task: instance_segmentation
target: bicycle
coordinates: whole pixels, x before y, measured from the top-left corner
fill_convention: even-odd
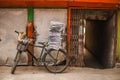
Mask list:
[[[19,61],[21,58],[22,51],[23,52],[28,52],[28,54],[30,54],[35,61],[44,65],[44,66],[49,72],[54,73],[60,73],[62,72],[68,67],[69,61],[67,54],[64,50],[61,49],[57,50],[53,49],[49,49],[47,48],[48,46],[48,42],[38,42],[39,45],[34,45],[29,43],[35,39],[29,38],[25,35],[24,36],[22,39],[23,40],[19,40],[17,46],[17,53],[15,57],[13,65],[11,70],[11,74],[14,74],[15,71]],[[37,48],[42,48],[41,53],[39,58],[37,58],[28,50],[28,46],[39,47]],[[19,35],[21,32],[16,31],[14,31]]]

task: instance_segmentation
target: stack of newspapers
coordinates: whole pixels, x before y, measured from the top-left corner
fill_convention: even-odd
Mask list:
[[[63,30],[63,26],[64,24],[60,22],[56,21],[51,21],[50,24],[49,36],[48,40],[48,44],[49,44],[48,48],[57,49],[58,50],[61,46],[61,38],[62,40],[61,35],[61,31]]]

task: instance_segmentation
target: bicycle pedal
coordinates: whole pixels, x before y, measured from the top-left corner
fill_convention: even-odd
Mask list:
[[[39,64],[43,66],[45,64],[43,62]]]
[[[39,66],[39,62],[35,62],[35,65],[38,66]]]
[[[38,62],[37,65],[38,66],[44,66],[44,63],[42,63]]]

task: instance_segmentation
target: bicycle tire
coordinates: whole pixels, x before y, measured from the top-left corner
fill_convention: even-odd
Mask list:
[[[69,61],[68,57],[65,51],[63,51],[62,49],[56,50],[55,49],[50,49],[49,52],[44,55],[43,60],[44,61],[44,65],[47,70],[52,73],[62,73],[68,67]],[[53,51],[57,51],[57,55],[56,52],[54,52],[54,54],[53,54]],[[54,63],[51,63],[52,61],[55,61]],[[64,57],[64,60],[62,59]],[[50,55],[52,55],[52,57]],[[56,58],[56,56],[58,57]],[[52,57],[54,57],[54,59]],[[61,59],[61,62],[60,62]],[[54,59],[56,59],[54,60]],[[59,56],[58,56],[59,55]],[[56,60],[56,61],[55,60]],[[63,62],[63,63],[62,63]],[[52,64],[52,65],[51,65]]]
[[[15,71],[18,63],[20,59],[21,55],[21,53],[22,52],[18,51],[14,60],[14,62],[12,66],[11,73],[12,74],[14,74]]]

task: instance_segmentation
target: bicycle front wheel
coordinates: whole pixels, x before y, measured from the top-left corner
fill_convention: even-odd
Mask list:
[[[12,74],[14,74],[15,71],[18,63],[20,59],[21,55],[21,53],[22,52],[18,51],[14,60],[14,62],[12,66],[11,73]]]
[[[62,50],[60,49],[58,50],[53,49],[49,50],[49,52],[45,54],[45,55],[43,59],[45,68],[50,72],[55,73],[60,73],[64,71],[67,67],[69,63],[69,60],[66,53]]]

